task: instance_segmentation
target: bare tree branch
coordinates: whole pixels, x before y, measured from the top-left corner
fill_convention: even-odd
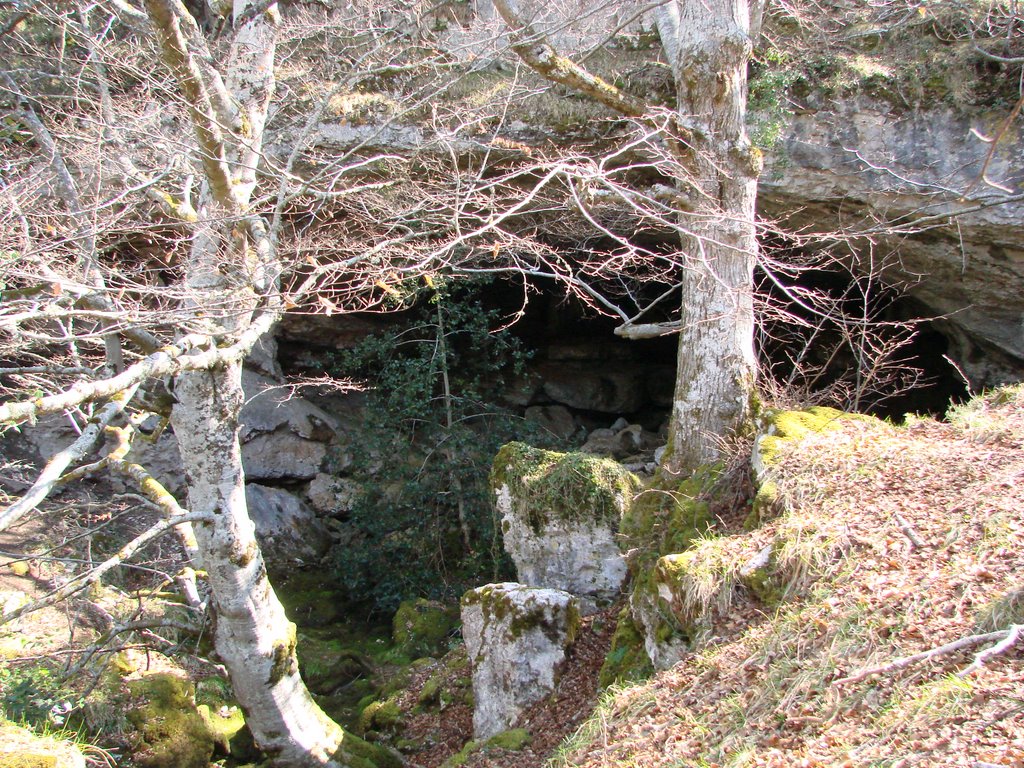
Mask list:
[[[71,463],[79,460],[95,448],[104,430],[117,415],[122,412],[138,388],[137,383],[117,393],[93,418],[72,445],[54,455],[48,462],[30,489],[16,502],[0,513],[0,531],[4,531],[41,503],[57,485],[64,471]]]
[[[521,15],[513,4],[514,0],[494,0],[494,6],[512,30],[512,47],[525,63],[549,80],[571,87],[624,115],[632,117],[642,117],[650,111],[648,104],[591,73],[571,60],[560,55],[547,40],[545,36],[537,32]]]

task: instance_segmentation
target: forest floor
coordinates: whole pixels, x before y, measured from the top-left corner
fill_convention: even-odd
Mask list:
[[[405,717],[393,741],[405,745],[409,768],[541,768],[602,768],[786,766],[970,766],[1024,766],[1024,642],[1011,645],[1013,628],[1024,623],[1024,386],[976,400],[953,411],[947,421],[913,420],[901,427],[873,420],[841,420],[832,430],[787,444],[776,465],[779,489],[778,516],[747,532],[731,522],[696,547],[714,560],[707,574],[715,607],[703,637],[680,663],[644,682],[598,690],[597,677],[615,626],[615,610],[589,618],[563,672],[559,689],[520,718],[531,739],[525,749],[464,748],[473,736],[466,652],[459,647],[443,659],[417,664],[398,698]],[[8,638],[7,663],[45,653],[66,636],[72,615],[59,608],[25,618]],[[729,569],[745,562],[771,544],[785,579],[781,591],[766,603],[741,586]],[[0,587],[41,595],[53,574],[38,572],[38,557],[23,576],[0,566]],[[22,548],[53,533],[39,517],[0,542],[0,552]],[[78,639],[88,641],[93,628],[84,626]],[[424,693],[429,682],[439,689],[432,697]]]

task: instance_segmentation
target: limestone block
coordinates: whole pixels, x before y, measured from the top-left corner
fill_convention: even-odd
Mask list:
[[[240,438],[243,462],[247,478],[254,480],[311,479],[318,474],[327,452],[326,444],[334,437],[337,425],[328,414],[302,398],[292,396],[291,390],[280,387],[271,379],[246,370],[243,374],[243,387],[248,399],[240,414]]]
[[[539,366],[538,373],[543,378],[543,393],[553,401],[573,408],[604,413],[631,413],[641,408],[646,399],[646,386],[642,372],[636,368],[625,370],[614,370],[605,366],[598,370],[594,366],[575,363],[558,363]]]
[[[570,439],[575,435],[577,428],[575,421],[570,411],[562,405],[546,405],[544,406],[531,406],[525,409],[525,420],[561,439]]]
[[[329,516],[342,516],[351,511],[360,490],[359,485],[349,479],[337,477],[323,473],[319,473],[311,480],[306,490],[305,496],[311,506],[319,513]]]
[[[564,591],[534,588],[515,583],[490,584],[467,592],[462,601],[463,634],[473,671],[474,715],[474,738],[485,739],[515,726],[518,717],[527,707],[548,695],[554,690],[567,650],[575,640],[580,622],[577,599]]]
[[[280,572],[290,570],[297,564],[312,564],[318,562],[330,545],[330,536],[328,530],[314,513],[294,495],[286,491],[255,484],[247,484],[246,489],[246,499],[250,516],[256,528],[256,534],[269,569]]]
[[[515,562],[519,581],[532,586],[563,590],[582,597],[586,609],[594,608],[595,601],[610,601],[617,597],[627,575],[627,566],[618,542],[619,523],[637,488],[637,479],[614,461],[583,454],[563,454],[540,450],[518,443],[510,443],[502,448],[495,460],[492,483],[498,513],[501,517],[505,548]]]

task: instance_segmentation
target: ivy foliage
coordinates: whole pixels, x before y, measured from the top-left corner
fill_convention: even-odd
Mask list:
[[[337,548],[334,560],[339,581],[346,585],[353,609],[391,614],[402,600],[417,597],[452,600],[470,587],[510,576],[510,565],[504,553],[488,489],[488,474],[494,456],[502,444],[516,439],[543,444],[546,439],[504,403],[503,396],[524,379],[528,354],[519,340],[504,328],[497,312],[483,309],[476,296],[481,286],[441,285],[431,280],[404,322],[392,332],[369,337],[335,360],[334,374],[361,380],[368,388],[364,420],[351,471],[361,490],[347,522],[348,542]]]

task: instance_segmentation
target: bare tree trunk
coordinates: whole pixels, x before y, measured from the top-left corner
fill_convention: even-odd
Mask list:
[[[188,478],[190,509],[207,511],[213,514],[213,522],[196,526],[197,541],[206,566],[215,608],[215,643],[218,654],[228,669],[235,695],[245,711],[247,724],[260,748],[274,759],[275,765],[303,767],[328,765],[345,735],[313,702],[299,675],[295,652],[295,626],[289,622],[270,583],[247,509],[238,433],[238,414],[243,402],[240,361],[217,369],[179,375],[175,385],[176,403],[173,420]]]
[[[693,209],[683,215],[685,267],[682,283],[682,321],[666,471],[679,474],[721,456],[722,438],[742,430],[750,418],[756,373],[753,345],[754,324],[752,294],[753,271],[757,255],[754,213],[757,177],[761,166],[760,152],[750,145],[745,126],[747,61],[751,50],[751,10],[746,0],[671,0],[657,8],[658,30],[676,81],[680,136],[673,149],[681,165],[680,190]]]
[[[747,63],[760,22],[763,0],[667,0],[654,6],[659,35],[675,79],[678,107],[665,136],[676,162],[677,184],[686,210],[680,212],[682,275],[682,316],[674,400],[669,432],[670,447],[662,466],[669,475],[683,474],[722,455],[723,438],[742,430],[750,418],[756,373],[753,346],[753,271],[757,255],[754,216],[757,177],[762,166],[760,152],[750,144],[745,128]],[[495,8],[511,28],[512,49],[530,66],[549,80],[567,85],[622,114],[641,119],[653,112],[649,105],[596,76],[556,52],[519,11],[514,0],[495,0]]]
[[[215,613],[214,644],[230,675],[233,688],[257,745],[280,767],[347,766],[356,754],[366,766],[366,745],[346,735],[313,701],[299,674],[296,653],[296,633],[270,583],[246,503],[238,418],[244,400],[240,356],[207,369],[177,375],[172,420],[186,474],[190,509],[210,515],[211,520],[196,528],[197,546],[207,571]],[[276,5],[235,0],[233,11],[236,29],[224,76],[217,70],[198,28],[179,0],[146,0],[146,7],[160,41],[164,62],[178,81],[188,102],[204,173],[193,240],[184,267],[188,301],[183,322],[207,332],[216,343],[239,338],[260,314],[276,316],[275,263],[272,240],[247,209],[256,183],[265,122],[274,86]]]

